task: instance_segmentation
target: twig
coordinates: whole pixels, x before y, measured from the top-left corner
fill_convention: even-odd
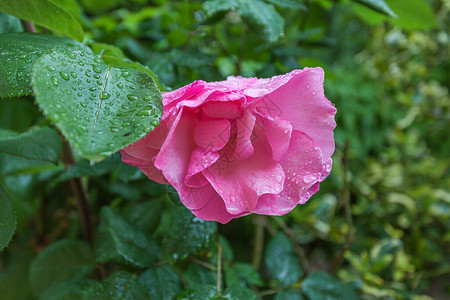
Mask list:
[[[219,241],[218,244],[218,248],[217,267],[217,292],[219,296],[221,293],[221,285],[222,267],[222,256],[223,248],[221,243]]]
[[[194,257],[190,257],[185,260],[188,261],[193,262],[209,269],[213,271],[215,271],[218,269],[214,265],[204,261],[198,259]]]
[[[353,225],[351,208],[350,197],[350,188],[348,174],[348,156],[349,142],[347,139],[344,145],[342,157],[343,173],[343,186],[341,196],[341,200],[344,205],[345,211],[346,220],[348,231],[345,239],[345,243],[333,261],[328,269],[330,273],[334,274],[341,263],[343,259],[345,251],[349,249],[352,243],[354,238],[353,229]]]
[[[255,226],[254,244],[252,260],[252,264],[255,269],[255,270],[259,270],[261,264],[262,256],[264,241],[264,226],[266,222],[265,221],[266,216],[255,216],[254,220]]]
[[[26,32],[35,33],[37,32],[35,27],[34,23],[29,21],[21,20],[21,23],[25,31]]]
[[[70,181],[70,185],[73,193],[76,199],[79,213],[82,225],[84,238],[89,244],[93,245],[93,228],[90,216],[89,206],[85,192],[83,189],[80,178],[71,178]],[[65,165],[66,169],[70,169],[70,167],[74,164],[74,160],[72,152],[70,146],[67,141],[64,140],[63,145],[62,160]]]
[[[306,256],[303,250],[298,244],[295,237],[295,233],[292,229],[288,227],[284,221],[281,218],[277,217],[272,217],[275,221],[286,234],[290,240],[297,255],[300,261],[300,263],[304,271],[305,275],[309,273],[310,269],[310,265],[309,264]]]

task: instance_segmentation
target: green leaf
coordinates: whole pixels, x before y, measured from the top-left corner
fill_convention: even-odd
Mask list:
[[[138,227],[148,232],[153,232],[156,228],[158,226],[163,208],[162,202],[158,199],[153,200],[140,203],[131,203],[124,208],[124,215]]]
[[[267,0],[265,1],[271,3],[280,7],[287,8],[297,9],[306,10],[307,8],[303,3],[298,0]]]
[[[51,286],[42,293],[39,299],[44,300],[78,300],[83,299],[84,295],[84,291],[87,290],[98,282],[89,279],[85,279],[81,278],[83,279],[78,279],[66,281],[56,284]]]
[[[406,1],[402,0],[390,0],[389,4],[392,8],[398,15],[398,19],[390,19],[389,22],[400,27],[404,29],[413,30],[423,30],[436,28],[438,25],[437,19],[430,4],[425,1],[421,0],[410,0]]]
[[[376,11],[395,18],[399,17],[394,13],[394,12],[384,0],[352,0],[354,1],[361,4],[366,6]]]
[[[91,160],[99,160],[140,139],[155,128],[158,124],[162,113],[161,94],[150,75],[130,68],[117,67],[104,63],[99,56],[85,52],[75,51],[68,53],[62,53],[54,52],[45,56],[36,62],[33,69],[32,82],[37,102],[47,117],[53,121],[70,143],[82,156]]]
[[[21,23],[19,19],[13,16],[0,12],[0,34],[4,33],[15,32],[22,32],[23,30]]]
[[[287,289],[277,293],[274,298],[274,300],[304,300],[304,298],[302,294],[299,290],[291,289]]]
[[[161,91],[168,90],[160,82],[157,75],[151,70],[147,67],[142,65],[137,62],[134,62],[125,57],[124,56],[121,50],[117,52],[117,49],[112,48],[113,46],[108,45],[109,47],[102,46],[104,51],[102,51],[101,57],[105,63],[132,69],[146,73],[151,76],[153,80],[157,86]],[[94,46],[99,47],[98,44]]]
[[[212,240],[217,227],[216,222],[205,221],[196,217],[188,210],[182,207],[178,207],[173,210],[174,213],[172,225],[170,230],[163,240],[163,250],[166,256],[167,256],[174,260],[178,259],[183,260],[190,255],[195,254],[201,249],[208,245]]]
[[[266,265],[270,271],[274,279],[275,279],[283,286],[289,285],[299,280],[303,274],[303,270],[297,257],[296,257],[289,239],[284,233],[279,233],[270,240],[266,248],[264,259]]]
[[[243,287],[239,285],[234,285],[227,287],[227,288],[223,293],[223,299],[238,300],[244,299],[247,300],[258,300],[262,299],[258,297],[254,292],[247,288]]]
[[[4,252],[6,256],[1,253],[2,257],[2,269],[0,273],[0,294],[2,299],[21,300],[26,300],[33,299],[32,296],[28,280],[29,274],[29,267],[34,255],[34,251],[31,246],[28,240],[24,237],[24,239],[19,238]],[[4,260],[3,258],[8,258]]]
[[[153,300],[161,300],[172,299],[181,289],[181,283],[179,278],[177,274],[167,265],[161,266],[149,269],[144,272],[139,276],[138,281],[141,285],[147,288]]]
[[[89,177],[94,177],[103,175],[108,173],[118,168],[121,162],[121,158],[120,154],[115,154],[102,161],[92,165],[88,160],[82,160],[78,161],[74,164],[67,170],[60,175],[54,182],[59,182],[68,180],[72,178]]]
[[[114,262],[134,266],[140,268],[151,267],[159,254],[159,250],[147,234],[139,229],[119,214],[110,208],[105,206],[100,213],[100,224],[98,228],[97,239],[97,245],[96,254],[98,262]]]
[[[174,299],[177,300],[196,300],[200,299],[205,300],[217,299],[217,291],[216,286],[212,285],[202,285],[198,284],[198,285],[193,286],[181,292],[177,295],[176,295]]]
[[[11,200],[4,189],[0,180],[0,251],[2,251],[9,243],[14,233],[16,226],[16,217],[14,209]]]
[[[113,274],[104,280],[103,282],[99,283],[86,292],[86,299],[116,299],[127,300],[146,299],[150,299],[150,296],[147,291],[142,285],[137,282],[137,276],[133,274],[123,271],[118,271]]]
[[[203,266],[194,263],[190,263],[188,266],[187,270],[183,273],[183,278],[185,278],[189,286],[194,286],[199,284],[214,285],[217,283],[217,272]]]
[[[68,280],[81,278],[91,272],[95,267],[94,257],[91,248],[83,242],[76,240],[68,240],[60,240],[47,246],[33,261],[30,267],[30,283],[34,294],[38,295],[51,286],[58,283]]]
[[[58,1],[42,0],[33,0],[31,5],[30,1],[24,0],[0,0],[0,11],[24,20],[30,21],[79,41],[82,41],[84,36],[83,29],[74,16],[65,9],[57,5]]]
[[[238,285],[246,287],[259,286],[263,286],[264,284],[260,274],[254,269],[252,265],[245,263],[236,263],[231,266],[226,267],[225,270],[226,278],[226,282],[227,286],[231,286]]]
[[[302,282],[302,289],[306,296],[311,300],[358,300],[359,298],[348,284],[343,283],[337,279],[324,272],[318,272],[312,273]]]
[[[57,132],[49,127],[42,127],[40,128],[34,129],[24,133],[4,138],[0,137],[0,153],[4,153],[29,159],[47,161],[57,164],[59,160],[62,144],[61,139]]]
[[[236,10],[239,14],[249,26],[253,30],[264,40],[271,43],[277,41],[280,37],[284,35],[284,20],[272,5],[266,3],[261,0],[234,0],[230,1],[226,0],[211,0],[203,3],[203,8],[210,19],[211,18],[215,18],[217,15],[230,10]]]
[[[54,51],[77,50],[91,51],[88,47],[67,38],[53,36],[44,34],[26,33],[9,33],[5,34],[0,34],[0,64],[3,68],[0,68],[0,97],[17,97],[31,94],[32,90],[30,85],[31,79],[31,72],[33,64],[40,56]]]

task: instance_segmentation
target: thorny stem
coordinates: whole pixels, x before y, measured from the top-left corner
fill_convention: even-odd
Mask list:
[[[252,264],[255,269],[255,270],[259,270],[261,264],[263,248],[264,240],[264,226],[266,222],[265,218],[267,218],[264,216],[255,216],[254,220],[255,226],[254,244],[252,260]]]
[[[350,188],[348,174],[348,156],[349,142],[347,139],[344,145],[342,157],[343,173],[343,185],[341,197],[341,200],[344,205],[346,220],[348,231],[346,236],[344,245],[336,256],[334,260],[331,264],[329,268],[329,273],[334,273],[337,269],[341,263],[343,259],[345,251],[349,249],[352,242],[354,238],[353,229],[353,225],[351,208],[350,197]]]

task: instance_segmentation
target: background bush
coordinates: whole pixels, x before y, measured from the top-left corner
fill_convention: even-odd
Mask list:
[[[333,172],[313,198],[283,217],[247,216],[223,225],[197,219],[181,205],[174,190],[150,181],[136,168],[122,163],[118,152],[93,165],[76,153],[74,160],[59,155],[31,160],[8,148],[12,137],[36,129],[54,148],[69,146],[45,127],[54,124],[45,118],[31,96],[0,100],[0,247],[8,243],[11,224],[17,223],[12,243],[0,253],[0,299],[11,299],[241,299],[447,299],[450,292],[450,258],[449,95],[449,0],[429,0],[344,1],[332,0],[216,0],[204,1],[126,0],[71,1],[52,1],[64,8],[73,19],[66,34],[77,40],[77,26],[84,29],[82,40],[96,52],[107,49],[149,67],[167,89],[175,89],[198,79],[209,81],[222,80],[231,75],[269,77],[300,68],[320,66],[325,70],[325,94],[338,108]],[[0,33],[20,32],[24,29],[18,18],[0,12]],[[36,22],[38,32],[58,34],[58,28]],[[88,203],[89,214],[79,205],[84,196]],[[1,0],[0,9],[7,12]]]

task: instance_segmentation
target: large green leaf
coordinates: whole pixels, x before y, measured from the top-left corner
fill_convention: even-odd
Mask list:
[[[115,299],[126,300],[147,299],[151,299],[147,291],[142,285],[137,282],[137,276],[133,274],[123,271],[118,271],[113,274],[104,280],[103,282],[99,283],[86,292],[85,299]]]
[[[210,19],[211,18],[216,18],[216,16],[222,14],[227,11],[233,10],[237,11],[247,24],[260,35],[261,38],[268,42],[276,42],[284,33],[284,20],[272,5],[266,3],[261,0],[234,0],[230,1],[226,0],[211,0],[203,3],[203,8]]]
[[[5,34],[0,34],[0,64],[3,68],[0,68],[0,97],[17,97],[31,94],[32,90],[30,85],[31,79],[31,72],[33,64],[40,56],[55,51],[77,50],[90,51],[88,47],[67,38],[53,36],[44,34],[26,33],[9,33]]]
[[[216,286],[212,285],[201,284],[197,284],[183,291],[176,295],[177,296],[173,299],[180,300],[196,300],[200,299],[205,300],[219,299],[223,299],[218,297]]]
[[[53,285],[67,280],[81,278],[92,271],[95,267],[95,263],[93,253],[90,247],[83,242],[76,240],[68,240],[60,240],[46,247],[33,261],[30,268],[30,282],[33,292],[37,295]]]
[[[216,223],[202,220],[196,217],[188,210],[183,207],[173,209],[173,222],[170,230],[163,240],[163,248],[165,255],[174,260],[187,258],[189,255],[194,254],[202,248],[208,245],[211,241],[217,227]]]
[[[289,285],[299,280],[303,274],[303,271],[298,258],[296,257],[289,239],[284,233],[279,233],[270,240],[266,248],[264,259],[266,265],[275,279],[283,286]]]
[[[324,272],[317,272],[315,273],[311,273],[302,283],[302,290],[310,300],[358,300],[359,298],[348,284],[343,283],[337,279]]]
[[[29,159],[47,161],[57,163],[59,159],[62,145],[61,139],[56,131],[48,127],[41,127],[21,134],[12,136],[5,138],[0,137],[0,153],[5,153]]]
[[[7,246],[11,239],[14,233],[16,226],[16,218],[14,209],[11,200],[2,186],[0,180],[0,252]]]
[[[421,0],[410,0],[406,1],[402,0],[390,0],[389,3],[392,8],[398,15],[398,19],[392,19],[388,21],[393,24],[398,26],[404,29],[415,30],[420,30],[431,29],[436,28],[438,24],[437,19],[430,4],[425,1]]]
[[[26,237],[18,238],[7,250],[7,255],[0,254],[2,257],[2,269],[0,272],[0,298],[4,299],[21,300],[26,300],[33,299],[30,287],[28,281],[30,264],[35,254]]]
[[[94,286],[97,282],[89,279],[81,278],[82,279],[77,279],[65,281],[51,286],[42,293],[39,299],[42,300],[77,300],[84,299],[84,291],[88,290],[90,287]]]
[[[79,41],[82,41],[84,36],[83,29],[74,16],[65,9],[58,5],[58,1],[44,0],[35,0],[31,1],[27,0],[0,0],[0,11],[7,13],[21,19],[33,22],[47,28],[65,35]]]
[[[366,6],[376,11],[395,18],[399,17],[394,13],[394,12],[384,0],[352,0]]]
[[[276,294],[274,300],[304,300],[304,298],[302,294],[299,290],[293,289],[287,289],[281,291]]]
[[[97,239],[97,245],[96,254],[98,262],[113,262],[141,268],[147,267],[151,267],[157,258],[159,254],[158,248],[145,232],[142,231],[119,214],[106,206],[100,211],[100,224],[98,228]]]
[[[67,53],[54,52],[43,57],[34,64],[32,79],[33,88],[37,102],[47,117],[53,121],[74,148],[83,156],[92,160],[99,160],[140,139],[155,128],[158,124],[162,113],[161,94],[150,75],[130,68],[118,67],[104,63],[99,55],[78,51]]]
[[[172,299],[181,289],[181,283],[179,278],[177,274],[167,265],[161,266],[149,269],[144,272],[139,276],[138,281],[141,285],[147,288],[153,300],[161,300]]]

